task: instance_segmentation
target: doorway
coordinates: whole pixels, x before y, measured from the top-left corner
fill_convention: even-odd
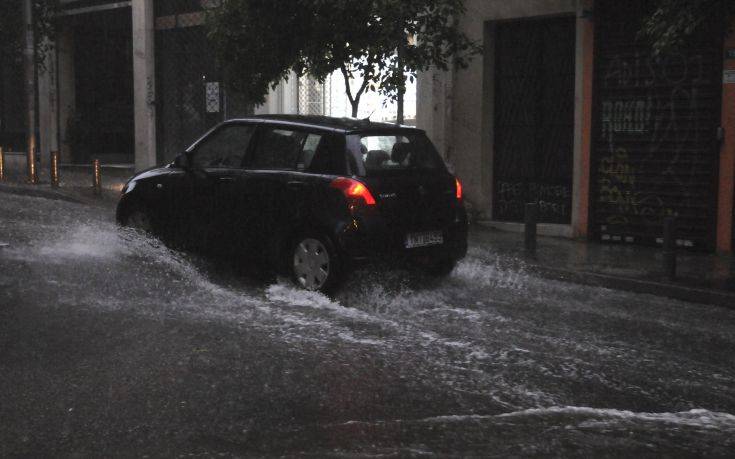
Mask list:
[[[132,43],[132,22],[130,6],[73,16],[74,82],[75,102],[74,115],[68,120],[67,135],[72,153],[72,160],[76,163],[87,163],[94,157],[105,163],[134,163],[134,109]]]
[[[540,18],[498,23],[495,30],[495,106],[493,219],[498,221],[523,222],[524,204],[535,201],[539,206],[539,221],[548,223],[571,224],[574,127],[575,46],[575,17]]]

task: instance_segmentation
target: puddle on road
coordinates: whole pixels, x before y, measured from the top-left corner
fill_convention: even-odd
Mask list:
[[[234,327],[259,327],[296,348],[308,346],[338,347],[346,353],[371,352],[388,361],[399,362],[410,377],[431,379],[440,390],[467,401],[468,409],[486,408],[489,412],[511,412],[593,402],[603,393],[612,406],[627,407],[642,399],[666,409],[683,406],[704,407],[711,398],[735,406],[735,370],[710,356],[710,362],[701,362],[702,349],[670,350],[671,340],[693,339],[700,332],[724,345],[722,353],[733,347],[735,330],[733,314],[672,301],[541,279],[527,272],[522,263],[475,246],[450,277],[439,282],[400,270],[365,269],[354,273],[335,299],[300,290],[283,278],[271,284],[225,272],[213,276],[206,270],[211,263],[170,250],[157,240],[118,228],[110,221],[102,221],[82,207],[64,204],[52,213],[55,220],[36,223],[40,210],[18,210],[13,219],[0,220],[0,227],[19,240],[0,251],[0,263],[6,276],[19,265],[31,274],[22,294],[29,297],[51,291],[52,297],[38,296],[54,308],[94,307],[103,310],[124,310],[155,317],[174,316],[195,320],[218,320]],[[585,420],[573,423],[574,429],[609,429],[609,422],[620,424],[625,417],[582,415]],[[716,420],[732,430],[730,414]],[[654,422],[635,415],[634,422]],[[576,413],[553,413],[563,417]],[[659,381],[649,379],[655,373]]]

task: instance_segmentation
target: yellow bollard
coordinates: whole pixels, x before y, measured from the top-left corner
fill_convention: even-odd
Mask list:
[[[50,170],[51,186],[54,187],[59,187],[59,151],[52,151],[51,154],[51,172]]]
[[[0,181],[4,181],[5,179],[4,166],[4,151],[2,147],[0,145]]]
[[[38,177],[36,167],[36,154],[35,141],[32,139],[29,143],[28,147],[27,158],[27,174],[28,172],[27,182],[31,184],[38,184]]]
[[[98,159],[94,159],[92,165],[93,163],[93,188],[94,194],[98,195],[101,194],[101,176],[100,163]]]

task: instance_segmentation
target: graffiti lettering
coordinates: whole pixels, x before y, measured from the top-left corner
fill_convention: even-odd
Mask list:
[[[530,182],[498,182],[498,195],[496,200],[499,212],[503,215],[511,215],[520,221],[523,216],[526,202],[538,202],[540,218],[555,217],[570,217],[571,190],[568,186]]]
[[[598,209],[604,217],[598,222],[603,226],[611,224],[658,227],[663,216],[676,214],[675,207],[700,205],[687,201],[697,196],[691,190],[700,185],[701,173],[693,164],[692,142],[700,141],[703,131],[699,115],[702,110],[700,86],[707,83],[705,57],[700,54],[681,54],[662,57],[636,53],[631,56],[614,55],[610,58],[601,78],[602,94],[610,96],[599,101],[599,137],[601,141],[598,159]],[[634,231],[632,226],[621,231]]]
[[[602,105],[602,129],[603,137],[609,140],[616,133],[623,133],[642,134],[648,132],[651,127],[651,118],[653,106],[653,102],[650,96],[647,100],[611,101],[605,101]]]

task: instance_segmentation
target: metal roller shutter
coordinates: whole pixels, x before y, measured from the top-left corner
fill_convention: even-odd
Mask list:
[[[661,56],[655,56],[639,34],[642,19],[652,2],[616,1],[598,1],[595,13],[596,32],[593,169],[591,174],[593,233],[603,241],[655,244],[660,242],[663,218],[670,215],[678,218],[678,245],[712,251],[715,241],[718,152],[717,131],[720,121],[722,53],[722,36],[715,26],[709,28],[685,47]]]

